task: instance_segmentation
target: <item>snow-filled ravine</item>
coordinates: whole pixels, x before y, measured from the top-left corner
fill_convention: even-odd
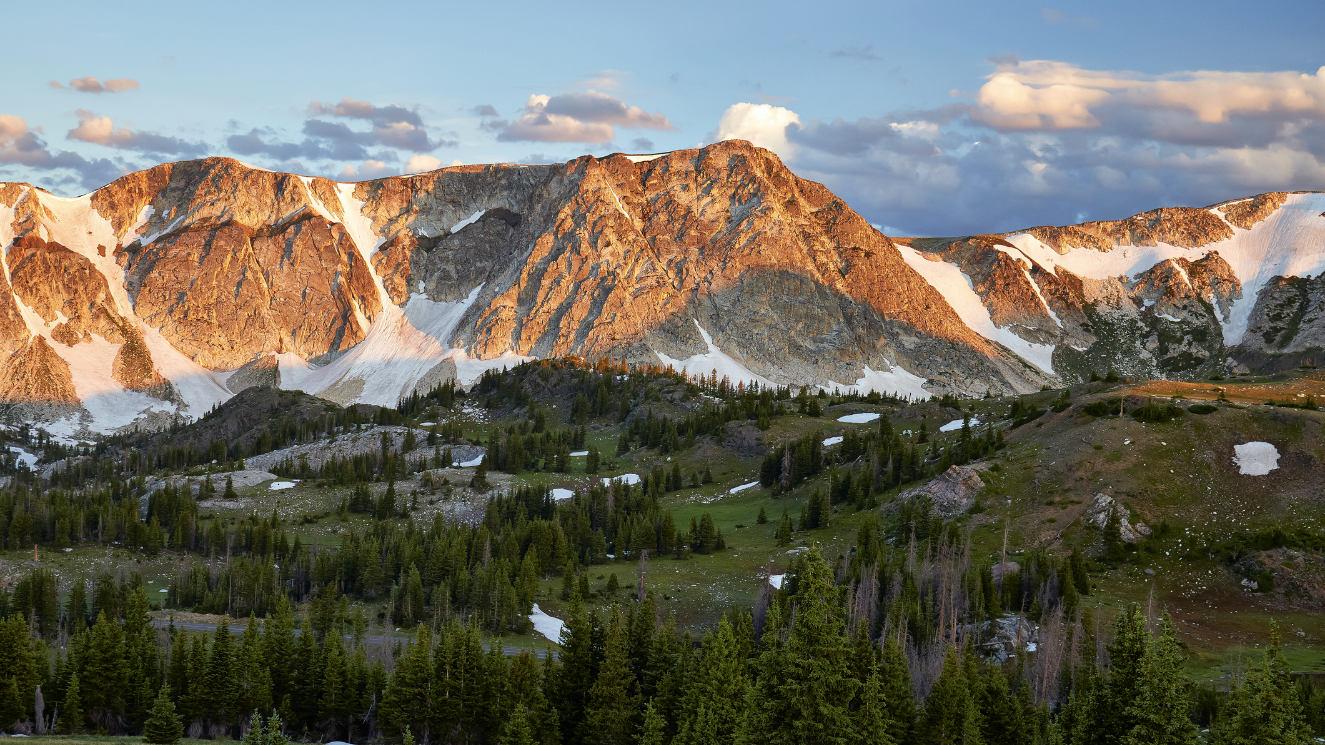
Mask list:
[[[545,613],[536,602],[532,607],[529,619],[533,625],[536,632],[554,643],[560,643],[563,629],[565,625],[564,621]]]
[[[1278,469],[1280,454],[1276,446],[1270,443],[1261,441],[1254,441],[1234,446],[1234,462],[1239,468],[1240,475],[1262,476]]]
[[[656,353],[659,359],[666,365],[691,377],[704,377],[716,372],[719,379],[728,378],[731,383],[758,383],[762,386],[774,386],[769,380],[755,373],[716,346],[710,334],[700,324],[698,320],[692,320],[707,349],[704,353],[693,355],[683,360],[677,359],[660,352]]]

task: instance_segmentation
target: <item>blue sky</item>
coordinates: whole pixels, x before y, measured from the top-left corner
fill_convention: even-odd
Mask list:
[[[222,153],[267,167],[346,178],[363,178],[460,162],[555,161],[587,153],[674,149],[739,135],[775,150],[800,174],[825,182],[870,219],[893,232],[933,234],[1003,230],[1029,224],[1112,217],[1163,204],[1200,204],[1269,189],[1325,187],[1325,3],[1155,2],[1104,3],[780,2],[750,3],[256,3],[29,3],[7,10],[6,73],[0,83],[0,180],[28,180],[60,193],[82,193],[122,173],[166,160]]]

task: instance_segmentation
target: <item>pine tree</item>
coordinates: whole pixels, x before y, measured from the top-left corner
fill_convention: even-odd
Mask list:
[[[155,745],[173,745],[182,737],[182,724],[176,712],[174,704],[171,698],[169,685],[165,684],[161,688],[145,722],[143,736],[145,742]]]
[[[499,745],[537,745],[529,719],[528,712],[524,704],[517,704],[511,713],[502,731],[501,737],[498,741]]]
[[[1230,692],[1225,705],[1220,711],[1211,729],[1211,742],[1215,745],[1306,745],[1312,741],[1312,734],[1304,715],[1298,695],[1280,651],[1278,628],[1271,626],[1271,645],[1257,664],[1248,671],[1244,679]]]
[[[650,701],[646,706],[644,710],[640,745],[666,745],[666,721],[659,712],[654,702]]]
[[[927,745],[978,745],[982,742],[979,726],[979,714],[970,691],[962,659],[955,647],[949,647],[944,660],[942,672],[925,702],[918,733],[917,742]]]
[[[897,741],[893,739],[890,729],[890,724],[884,698],[883,687],[879,674],[872,674],[866,680],[861,692],[860,703],[855,713],[857,736],[856,741],[864,745],[896,745]]]
[[[71,675],[65,693],[64,699],[59,711],[57,729],[60,734],[77,734],[83,732],[84,716],[80,688],[80,680],[76,672]]]
[[[739,647],[730,620],[725,616],[719,620],[717,628],[704,640],[693,671],[693,675],[677,713],[677,733],[672,745],[706,745],[710,743],[731,742],[734,738],[749,684],[745,671],[744,655]]]
[[[1196,727],[1189,717],[1190,699],[1189,685],[1183,671],[1183,655],[1175,637],[1171,621],[1166,617],[1161,619],[1159,632],[1149,638],[1141,666],[1138,696],[1127,707],[1128,717],[1135,723],[1122,740],[1123,745],[1193,745],[1198,742]]]
[[[592,745],[629,745],[635,742],[639,715],[638,684],[630,663],[627,631],[621,612],[616,612],[610,622],[604,644],[604,658],[589,693],[582,736],[583,741]]]

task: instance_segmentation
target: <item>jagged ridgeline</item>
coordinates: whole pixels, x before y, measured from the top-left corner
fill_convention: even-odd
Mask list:
[[[609,358],[752,382],[849,388],[913,396],[1024,393],[1110,369],[1134,376],[1187,378],[1236,369],[1281,370],[1318,362],[1322,345],[1325,197],[1315,193],[1272,193],[1203,208],[1164,208],[1117,221],[943,239],[889,239],[822,185],[796,177],[774,154],[737,140],[659,155],[584,157],[563,164],[463,166],[352,184],[266,171],[221,158],[165,164],[123,177],[86,196],[64,199],[27,184],[0,184],[0,397],[10,418],[41,422],[65,437],[195,418],[249,386],[301,390],[335,402],[388,406],[448,379],[469,387],[485,371],[535,357]]]

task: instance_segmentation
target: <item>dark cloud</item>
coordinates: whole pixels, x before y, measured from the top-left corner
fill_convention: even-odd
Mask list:
[[[309,107],[310,113],[317,115],[324,115],[368,121],[378,126],[388,126],[399,123],[409,124],[418,127],[423,127],[423,122],[417,111],[397,105],[378,106],[366,101],[345,98],[335,104],[326,104],[315,101]]]
[[[495,118],[499,116],[499,113],[495,107],[489,104],[483,104],[472,107],[471,113],[482,118]]]
[[[505,123],[498,131],[498,140],[505,141],[571,142],[594,144],[606,144],[613,140],[616,127],[640,129],[670,130],[672,126],[665,116],[659,113],[650,113],[639,107],[630,105],[610,95],[595,91],[589,91],[549,96],[535,93],[528,98],[522,115],[514,121]]]

